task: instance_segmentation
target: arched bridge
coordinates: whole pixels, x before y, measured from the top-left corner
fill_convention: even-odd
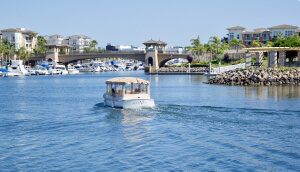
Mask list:
[[[44,55],[35,56],[29,57],[30,61],[48,60],[51,59],[56,61],[57,62],[61,62],[65,64],[68,64],[75,61],[87,59],[106,58],[115,58],[132,59],[140,61],[145,62],[146,66],[149,66],[149,62],[146,57],[147,53],[148,52],[118,52],[98,53],[86,53],[68,54],[49,52]],[[187,54],[178,54],[160,53],[156,53],[157,55],[157,59],[158,67],[163,67],[168,60],[179,58],[185,58],[189,55]],[[155,67],[152,61],[151,67]],[[154,54],[152,58],[156,57],[155,56]]]
[[[165,53],[165,46],[168,44],[160,40],[156,41],[152,40],[142,43],[146,46],[146,50],[141,52],[119,52],[97,53],[74,53],[76,54],[69,53],[70,45],[54,44],[50,43],[45,45],[47,49],[47,53],[41,56],[29,57],[30,61],[45,60],[51,59],[56,62],[61,62],[67,64],[75,61],[87,59],[106,58],[115,58],[134,59],[140,61],[145,62],[145,72],[149,72],[151,69],[151,72],[155,71],[159,68],[163,66],[169,60],[177,58],[186,58],[189,54],[173,54]]]

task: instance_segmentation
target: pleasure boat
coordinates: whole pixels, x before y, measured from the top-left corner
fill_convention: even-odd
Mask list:
[[[149,107],[154,107],[155,105],[154,100],[150,98],[150,82],[139,78],[127,77],[120,77],[118,78],[113,78],[106,81],[106,92],[103,96],[104,100],[104,105],[112,107],[128,108]]]
[[[74,67],[80,72],[93,72],[93,70],[90,66],[90,63],[83,63],[81,67],[79,68],[78,69],[75,65]]]
[[[29,71],[28,73],[28,70],[26,70],[22,60],[12,60],[11,63],[12,63],[11,68],[11,72],[15,73],[16,75],[14,76],[21,76],[19,75],[27,76],[31,75]]]
[[[57,65],[56,64],[55,69],[59,71],[60,74],[64,75],[69,73],[65,66],[66,65]]]
[[[78,70],[73,66],[69,67],[68,70],[69,74],[78,74],[79,72],[79,70]]]

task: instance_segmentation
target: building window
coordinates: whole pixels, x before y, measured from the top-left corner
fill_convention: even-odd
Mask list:
[[[278,34],[282,32],[278,31],[274,31],[273,33],[273,37],[274,39],[277,35]]]
[[[292,31],[285,31],[285,36],[289,36],[294,35],[294,32]]]
[[[249,34],[246,34],[246,36],[245,40],[251,40],[251,38]]]
[[[238,33],[237,37],[238,41],[240,39],[239,35]]]
[[[76,40],[74,39],[73,41],[73,45],[76,45]]]
[[[229,38],[231,41],[234,37],[234,33],[229,33]]]

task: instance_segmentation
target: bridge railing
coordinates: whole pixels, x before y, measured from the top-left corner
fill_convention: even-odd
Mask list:
[[[105,51],[107,52],[99,51],[94,51],[86,52],[88,51],[82,52],[78,52],[79,51],[75,52],[69,52],[68,54],[72,55],[73,54],[93,54],[97,53],[97,54],[101,53],[106,54],[125,54],[123,53],[132,54],[136,54],[145,53],[145,51]],[[60,52],[62,53],[58,53],[61,54],[67,54],[64,52]]]
[[[36,57],[45,56],[47,54],[43,53],[39,54],[33,54],[35,53],[31,54],[30,53],[29,57]]]

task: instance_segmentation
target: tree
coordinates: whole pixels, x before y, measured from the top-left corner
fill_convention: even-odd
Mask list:
[[[205,51],[205,50],[204,46],[200,43],[200,38],[199,36],[195,39],[191,39],[190,42],[191,40],[191,45],[193,46],[189,46],[185,47],[186,51],[190,51],[196,54],[198,57],[199,59],[199,55]]]
[[[291,35],[293,36],[284,37],[286,38],[278,39],[276,42],[275,41],[273,46],[276,47],[300,47],[300,43],[299,36],[297,35]]]
[[[262,43],[258,40],[260,39],[258,37],[256,41],[253,40],[251,43],[251,47],[262,47]]]
[[[193,60],[193,56],[192,58],[189,54],[187,57],[188,62],[191,63]]]
[[[225,42],[223,42],[220,47],[220,49],[225,50],[229,50],[229,44]]]
[[[273,47],[274,45],[275,44],[271,41],[267,41],[265,45],[268,47]]]
[[[227,43],[228,45],[228,37],[223,37],[221,40],[222,44]]]
[[[235,46],[235,47],[237,51],[238,54],[238,49],[240,46],[244,47],[243,42],[242,40],[239,40],[235,38],[231,40],[229,44],[231,46]]]
[[[217,54],[219,54],[219,45],[221,44],[221,40],[216,36],[212,36],[212,38],[211,36],[209,42],[216,44],[217,50]]]
[[[278,40],[282,38],[283,33],[281,32],[280,32],[276,34],[276,40]]]
[[[91,51],[91,47],[84,47],[84,52],[87,53]]]
[[[210,60],[212,60],[212,54],[216,52],[216,48],[214,47],[217,45],[208,43],[206,44],[204,44],[204,45],[206,52],[210,52]]]
[[[22,47],[18,49],[15,53],[19,58],[19,59],[24,55],[22,54],[26,54],[26,50],[25,47]]]
[[[95,40],[93,40],[90,45],[90,49],[91,48],[95,49],[96,45],[98,45],[98,42]]]
[[[46,43],[47,45],[47,40],[42,36],[38,36],[37,39],[37,43],[39,47],[40,45],[40,47],[45,45]]]
[[[38,33],[32,32],[29,34],[30,39],[31,38],[36,38],[37,34]]]
[[[98,52],[100,52],[105,53],[106,51],[106,49],[104,48],[98,47]]]
[[[45,37],[42,36],[38,36],[37,38],[37,42],[38,46],[33,49],[33,51],[35,54],[39,54],[47,52],[46,51],[46,47],[43,45],[47,44],[47,40],[43,38]]]

